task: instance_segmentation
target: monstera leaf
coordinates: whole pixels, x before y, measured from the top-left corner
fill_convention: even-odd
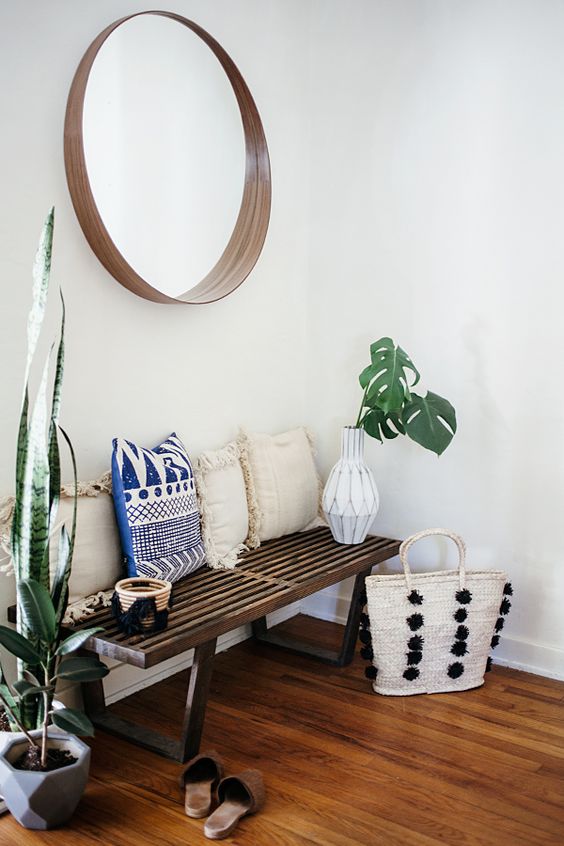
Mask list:
[[[425,448],[441,455],[451,442],[457,427],[455,410],[448,400],[428,390],[425,398],[412,393],[410,401],[405,404],[402,413],[402,418],[406,434],[413,440]]]
[[[400,411],[405,400],[410,400],[410,373],[412,386],[419,381],[419,374],[412,361],[402,348],[395,345],[391,338],[383,337],[370,346],[371,364],[360,373],[359,382],[366,392],[364,404],[371,408],[377,407],[386,413]]]
[[[400,434],[405,434],[405,429],[400,417],[396,412],[390,412],[387,414],[379,408],[375,407],[367,413],[363,420],[363,426],[368,435],[377,439],[383,443],[383,437],[387,439],[394,439]]]

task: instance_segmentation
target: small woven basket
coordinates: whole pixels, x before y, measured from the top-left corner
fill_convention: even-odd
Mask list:
[[[373,663],[376,673],[373,688],[375,692],[387,695],[405,695],[467,690],[483,684],[487,661],[508,575],[502,571],[465,571],[465,544],[459,536],[445,529],[429,529],[412,536],[402,543],[399,552],[404,574],[368,576],[366,580],[367,606],[372,642]],[[447,536],[457,544],[459,552],[459,570],[412,574],[407,559],[408,550],[417,540],[433,535]]]
[[[168,610],[170,603],[172,584],[167,581],[154,578],[140,577],[130,577],[117,582],[115,586],[115,595],[118,599],[120,615],[126,615],[135,603],[141,600],[152,600],[154,611],[139,618],[139,626],[144,632],[155,631],[155,621],[158,614]]]

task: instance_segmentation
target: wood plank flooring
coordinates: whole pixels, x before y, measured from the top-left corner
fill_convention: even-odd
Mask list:
[[[357,656],[349,669],[335,669],[249,641],[217,656],[202,749],[214,748],[224,757],[229,773],[256,766],[263,771],[268,791],[267,805],[259,815],[244,819],[232,837],[223,842],[240,846],[346,845],[423,846],[484,846],[564,844],[564,683],[494,666],[483,688],[458,694],[405,697],[383,697],[373,694],[363,674],[364,662]],[[85,795],[69,827],[51,832],[25,832],[8,816],[0,817],[0,846],[43,844],[61,846],[175,846],[204,843],[203,822],[185,818],[176,781],[181,766],[98,732],[94,739],[91,778]],[[186,690],[186,674],[180,674],[114,705],[115,712],[141,722],[159,721],[161,731],[173,731],[181,718]],[[342,628],[299,616],[280,628],[326,646],[337,646]]]

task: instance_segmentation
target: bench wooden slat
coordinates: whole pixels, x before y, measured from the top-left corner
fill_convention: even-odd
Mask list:
[[[241,562],[235,569],[223,571],[203,569],[173,586],[173,605],[166,630],[146,636],[128,637],[119,632],[109,610],[104,608],[90,616],[76,629],[104,624],[106,631],[86,642],[86,649],[141,667],[148,667],[219,636],[364,570],[397,554],[400,541],[369,536],[361,545],[340,545],[333,540],[329,530],[324,527],[267,542],[258,549],[244,554]]]

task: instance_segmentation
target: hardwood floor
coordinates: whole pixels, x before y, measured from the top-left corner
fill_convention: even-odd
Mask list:
[[[266,808],[257,816],[244,819],[232,837],[222,842],[244,846],[288,846],[292,844],[416,846],[486,844],[564,844],[564,683],[494,666],[483,688],[458,694],[388,698],[373,694],[363,674],[364,662],[357,656],[350,668],[335,669],[248,641],[217,657],[202,749],[214,748],[224,757],[229,773],[256,766],[263,771],[268,792]],[[70,825],[53,832],[24,832],[10,816],[0,817],[0,846],[43,844],[62,846],[175,846],[210,842],[203,836],[203,822],[185,818],[176,781],[181,766],[99,732],[93,742],[91,779],[85,795]],[[113,706],[117,713],[141,721],[159,721],[164,732],[177,726],[184,706],[186,675],[182,673]],[[341,627],[302,617],[286,622],[284,629],[328,646],[337,644]]]

